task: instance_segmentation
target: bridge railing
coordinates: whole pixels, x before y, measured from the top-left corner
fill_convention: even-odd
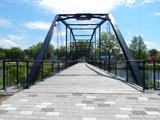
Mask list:
[[[142,85],[143,89],[144,90],[148,89],[152,89],[159,90],[160,88],[160,61],[144,61],[136,60],[137,63],[141,73],[143,76],[145,80],[141,82],[144,84]],[[109,72],[107,73],[111,73],[117,76],[121,77],[126,80],[126,82],[132,83],[133,84],[137,84],[134,81],[134,77],[132,75],[131,70],[129,65],[129,61],[123,60],[116,60],[106,61],[103,60],[99,61],[92,61],[88,62],[98,67],[103,69],[104,70]]]
[[[7,90],[8,87],[16,86],[18,88],[22,88],[29,87],[28,84],[28,76],[32,66],[34,62],[34,60],[5,60],[1,62],[0,67],[0,76],[1,74],[0,85],[1,89],[6,90]],[[43,60],[40,68],[39,74],[37,78],[36,82],[42,81],[46,78],[52,76],[57,73],[66,68],[76,63],[75,61],[61,60]]]

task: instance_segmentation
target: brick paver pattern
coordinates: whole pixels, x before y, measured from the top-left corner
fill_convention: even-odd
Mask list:
[[[30,89],[26,89],[19,92],[15,94],[7,100],[3,102],[0,106],[0,120],[160,120],[160,96],[153,94],[149,94],[143,93],[130,86],[129,84],[118,79],[114,78],[110,75],[99,70],[99,69],[85,63],[79,63],[61,72],[56,75],[45,80],[44,81],[32,86]],[[97,74],[96,70],[106,75]],[[95,69],[95,71],[92,70]]]

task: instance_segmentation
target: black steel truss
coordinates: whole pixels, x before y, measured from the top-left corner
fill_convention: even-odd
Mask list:
[[[70,30],[70,39],[72,35],[74,42],[76,48],[77,38],[76,40],[75,36],[90,36],[89,43],[89,50],[90,52],[91,44],[94,43],[96,47],[96,39],[93,43],[94,34],[96,37],[96,34],[95,34],[97,29],[99,30],[99,38],[100,40],[101,29],[101,25],[107,21],[109,21],[113,29],[122,50],[126,59],[127,60],[128,60],[132,72],[136,82],[141,86],[144,79],[140,71],[136,62],[135,62],[133,57],[129,50],[123,37],[113,17],[111,14],[94,14],[86,13],[83,13],[79,14],[60,14],[56,15],[47,34],[42,46],[41,50],[39,52],[36,57],[28,77],[29,81],[29,85],[30,84],[34,83],[38,75],[41,64],[41,59],[42,61],[47,50],[49,44],[51,40],[53,34],[53,30],[57,22],[62,22],[66,27],[66,43],[68,39],[67,36],[67,31]],[[96,19],[100,20],[100,22],[99,23],[85,24],[68,23],[67,20],[69,19],[73,19],[81,21]],[[75,29],[76,30],[86,30],[91,31],[92,29],[92,34],[90,35],[80,35],[74,34]],[[87,26],[93,26],[93,28],[87,28]],[[66,54],[67,52],[67,42],[66,44]],[[80,26],[74,28],[71,26]],[[86,28],[85,28],[82,26],[86,26]],[[71,39],[70,41],[70,46],[71,44]],[[100,54],[100,51],[99,52]]]

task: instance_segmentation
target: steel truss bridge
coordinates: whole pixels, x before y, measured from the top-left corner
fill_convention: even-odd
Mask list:
[[[68,56],[68,54],[71,50],[76,52],[78,48],[77,47],[78,44],[83,41],[84,42],[88,43],[87,49],[87,53],[85,53],[89,56],[85,59],[87,61],[85,62],[90,62],[91,59],[89,55],[91,51],[92,53],[94,48],[98,50],[98,51],[95,50],[95,56],[97,53],[99,57],[95,57],[92,61],[98,61],[100,62],[102,58],[101,57],[102,46],[101,42],[102,32],[106,32],[111,33],[111,32],[116,36],[116,40],[120,47],[124,57],[126,61],[127,59],[131,70],[131,72],[133,76],[136,83],[140,86],[142,86],[144,79],[142,74],[141,73],[137,64],[128,48],[126,43],[118,27],[114,18],[111,14],[95,14],[86,13],[82,13],[78,14],[59,14],[54,17],[54,19],[44,40],[42,48],[41,48],[36,57],[28,77],[28,84],[30,85],[34,83],[38,75],[42,61],[43,60],[49,45],[52,39],[55,43],[57,40],[57,45],[58,45],[61,38],[55,37],[60,35],[63,34],[58,32],[58,27],[61,23],[63,26],[63,30],[65,34],[64,38],[63,43],[65,42],[66,61],[67,60],[71,60],[72,58]],[[78,60],[78,54],[74,59],[74,60]]]

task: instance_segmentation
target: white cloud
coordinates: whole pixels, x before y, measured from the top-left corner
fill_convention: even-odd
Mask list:
[[[130,32],[126,33],[130,36],[132,36],[134,34]]]
[[[145,45],[146,44],[148,49],[156,49],[160,51],[160,46],[159,48],[160,44],[157,44],[149,41],[145,41]]]
[[[49,28],[51,24],[51,23],[40,21],[37,21],[33,22],[29,22],[25,23],[25,27],[30,29],[34,29],[45,30],[49,30]]]
[[[4,48],[6,48],[17,47],[18,45],[14,42],[9,39],[5,38],[1,39],[0,40],[0,46]]]
[[[12,35],[8,35],[7,38],[13,41],[19,41],[24,39],[25,37],[24,36]]]
[[[156,12],[155,15],[156,16],[160,16],[160,12]]]
[[[6,19],[2,18],[0,18],[0,29],[2,27],[7,28],[11,25],[10,21]]]
[[[160,0],[141,0],[140,6],[141,5],[148,4],[152,3],[159,2]]]
[[[7,35],[6,37],[2,38],[0,38],[0,47],[6,48],[17,47],[21,45],[17,44],[18,41],[19,43],[19,41],[24,39],[26,37],[22,36],[19,35],[20,36],[16,35]]]
[[[135,0],[35,0],[35,2],[34,2],[37,6],[37,3],[39,7],[44,9],[53,13],[79,13],[83,12],[102,13],[110,12],[110,11],[119,6],[124,5],[128,6],[132,5],[137,1]]]
[[[37,8],[37,5],[44,10],[48,11],[52,13],[84,13],[106,13],[111,11],[115,9],[120,6],[137,6],[141,5],[154,3],[156,2],[160,2],[160,0],[34,0],[34,2],[33,2],[36,6]]]
[[[156,50],[160,51],[160,46],[159,48],[160,45],[160,44],[159,44],[152,42],[148,41],[144,41],[145,45],[146,45],[148,50],[153,49],[158,49]],[[127,45],[129,46],[131,43],[131,41],[130,40],[126,40]]]

